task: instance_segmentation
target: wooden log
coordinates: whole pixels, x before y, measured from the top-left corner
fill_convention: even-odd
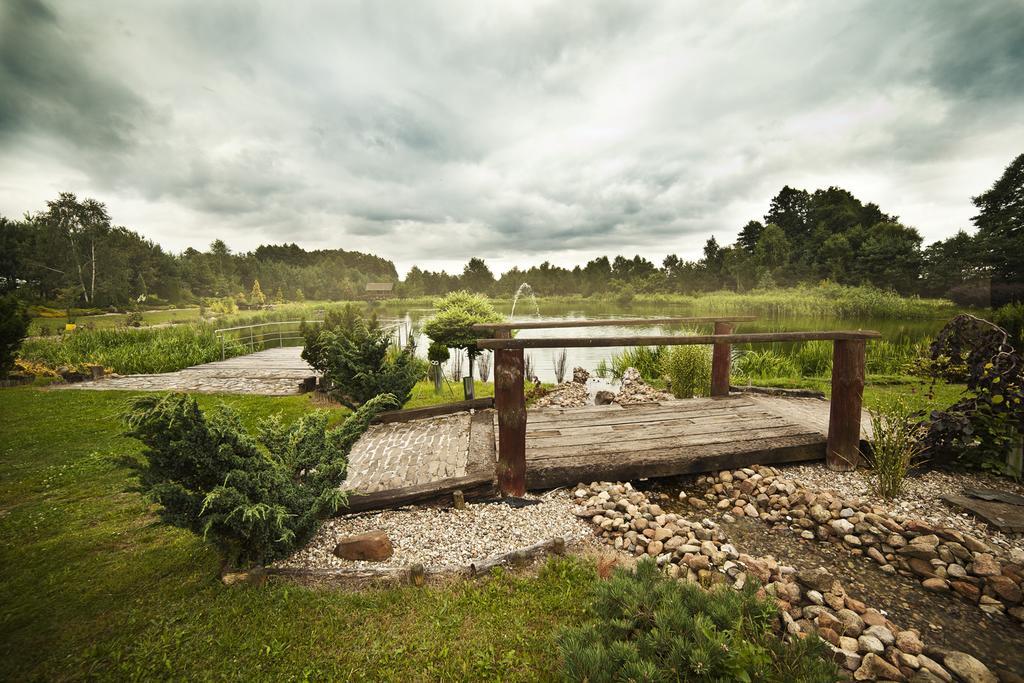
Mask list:
[[[494,408],[494,399],[489,397],[460,401],[415,409],[388,411],[380,413],[371,421],[375,423],[385,423],[400,422],[456,413],[471,410],[481,410]]]
[[[861,459],[859,447],[860,440],[863,391],[865,379],[866,343],[864,339],[838,339],[834,343],[829,424],[826,452],[826,461],[828,468],[837,471],[847,471],[855,469]]]
[[[619,326],[657,325],[672,324],[693,324],[727,322],[747,322],[756,320],[755,316],[706,316],[702,317],[669,317],[647,318],[593,319],[546,321],[513,321],[501,323],[486,323],[473,325],[471,329],[478,332],[519,330],[526,329],[544,329]]]
[[[750,333],[723,335],[588,337],[550,338],[482,339],[477,342],[478,347],[484,349],[571,348],[637,346],[657,346],[694,345],[724,343],[732,344],[751,343],[794,342],[829,340],[861,340],[880,337],[879,331],[830,331]]]
[[[731,345],[727,343],[715,343],[713,347],[711,390],[711,397],[729,396],[729,383],[731,364]],[[727,322],[719,321],[714,324],[714,335],[730,335],[733,331],[733,325]]]
[[[500,493],[505,496],[521,496],[525,494],[526,448],[526,434],[527,416],[523,384],[524,380],[524,355],[522,349],[498,349],[495,354],[495,401],[498,418],[498,455],[496,474]]]
[[[443,503],[449,501],[455,490],[462,490],[465,500],[473,500],[492,496],[494,491],[493,474],[489,472],[459,477],[394,489],[390,489],[364,494],[355,493],[350,495],[344,508],[339,509],[339,514],[343,514],[396,507],[412,504]]]
[[[452,492],[452,500],[453,508],[457,510],[464,510],[466,505],[464,492],[458,489]]]

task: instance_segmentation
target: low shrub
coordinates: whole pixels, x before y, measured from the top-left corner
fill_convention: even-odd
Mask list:
[[[617,681],[756,681],[795,683],[799,681],[838,681],[835,665],[825,659],[825,645],[815,636],[785,642],[781,638],[777,609],[770,601],[757,597],[758,586],[749,581],[741,592],[722,585],[708,591],[696,584],[667,579],[652,560],[644,559],[631,571],[619,568],[607,582],[598,583],[588,622],[565,631],[559,640],[563,680],[598,682]]]
[[[688,398],[708,395],[710,391],[712,368],[712,352],[710,346],[698,345],[686,345],[670,347],[661,354],[661,374],[668,379],[672,394],[677,398]]]
[[[872,471],[873,486],[877,494],[886,499],[896,498],[902,491],[905,477],[915,460],[921,456],[923,449],[921,442],[922,430],[920,415],[900,399],[893,399],[869,411],[873,433],[869,449],[864,455]]]
[[[398,406],[394,396],[383,395],[369,401],[338,428],[327,430],[327,413],[318,410],[285,427],[278,418],[261,421],[255,438],[242,427],[238,414],[224,406],[204,414],[193,396],[173,394],[164,397],[149,395],[135,399],[126,417],[129,435],[145,445],[141,460],[128,463],[138,471],[140,490],[159,506],[160,520],[212,540],[227,563],[242,566],[264,564],[284,556],[310,539],[324,518],[337,512],[346,502],[346,494],[339,488],[345,477],[348,453],[376,413]]]
[[[27,334],[30,322],[30,318],[24,306],[12,293],[0,297],[0,378],[6,378],[15,361],[18,349]]]
[[[413,386],[427,374],[427,362],[416,358],[412,345],[400,350],[392,350],[392,334],[380,326],[375,315],[365,319],[355,306],[349,305],[337,311],[329,311],[321,327],[303,326],[305,345],[301,355],[313,368],[320,371],[330,388],[331,397],[354,410],[379,394],[392,394],[398,401],[400,406],[409,400]]]

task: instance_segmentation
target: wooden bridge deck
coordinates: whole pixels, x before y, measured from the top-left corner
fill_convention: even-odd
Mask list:
[[[526,480],[528,489],[545,489],[600,480],[626,480],[711,471],[760,464],[773,464],[824,459],[830,403],[819,399],[736,394],[724,398],[679,400],[629,406],[613,405],[578,408],[541,408],[528,410],[526,449]],[[462,490],[468,499],[497,495],[495,469],[497,458],[496,411],[478,411],[463,436],[465,457],[460,456],[454,467],[440,468],[434,465],[445,458],[438,449],[419,445],[429,441],[424,435],[436,433],[437,421],[451,418],[431,418],[405,423],[399,446],[392,430],[379,426],[368,432],[353,451],[350,478],[358,494],[350,498],[350,510],[376,509],[405,504],[450,499],[453,490]],[[866,418],[862,422],[862,437],[867,437],[870,425]],[[371,479],[387,485],[362,486]],[[438,476],[423,475],[433,469],[440,469]],[[362,452],[373,453],[372,457],[360,457]]]
[[[756,464],[772,464],[825,458],[829,403],[821,400],[742,395],[724,398],[680,400],[628,406],[612,405],[570,409],[548,408],[529,410],[526,440],[527,487],[544,488],[595,480],[627,480],[734,468]]]

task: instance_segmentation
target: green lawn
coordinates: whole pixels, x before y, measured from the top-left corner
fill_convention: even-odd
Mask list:
[[[0,559],[4,568],[0,589],[0,680],[127,679],[354,680],[531,680],[551,677],[556,665],[553,643],[559,626],[581,617],[594,576],[592,568],[573,560],[553,561],[536,579],[501,574],[488,579],[439,587],[372,590],[359,593],[306,589],[282,582],[259,588],[227,588],[218,583],[218,557],[205,543],[185,532],[155,524],[151,509],[129,487],[131,478],[115,461],[139,446],[121,436],[118,415],[131,394],[118,392],[51,391],[24,388],[0,390]],[[311,407],[308,397],[199,396],[203,407],[222,401],[240,410],[249,426],[261,416],[279,411],[292,419]]]

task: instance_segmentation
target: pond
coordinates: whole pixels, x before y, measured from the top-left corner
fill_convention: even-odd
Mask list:
[[[948,317],[919,319],[806,317],[778,315],[758,317],[755,321],[735,324],[737,332],[818,331],[862,329],[880,331],[883,340],[870,342],[868,351],[869,373],[872,373],[872,357],[887,356],[912,357],[947,323]],[[535,305],[532,301],[520,301],[515,312],[515,319],[523,321],[548,321],[709,315],[690,306],[670,304],[646,305],[642,304],[618,305],[605,302],[563,304],[547,302],[542,299]],[[589,336],[654,336],[697,332],[711,333],[712,325],[682,325],[621,326],[524,330],[515,333],[519,338],[539,338]],[[407,308],[389,305],[381,312],[382,321],[399,323],[403,342],[411,332],[415,335],[418,355],[425,355],[429,341],[420,331],[422,323],[433,314],[432,308]],[[578,366],[593,372],[603,360],[610,364],[611,358],[624,350],[620,347],[567,348],[567,376],[571,376],[572,368]],[[544,382],[555,382],[555,358],[561,349],[536,349],[527,351],[535,375]],[[806,344],[786,344],[756,345],[756,351],[770,349],[781,355],[797,355]],[[496,306],[503,315],[511,314],[511,304]],[[829,342],[816,342],[819,351],[825,352]]]

